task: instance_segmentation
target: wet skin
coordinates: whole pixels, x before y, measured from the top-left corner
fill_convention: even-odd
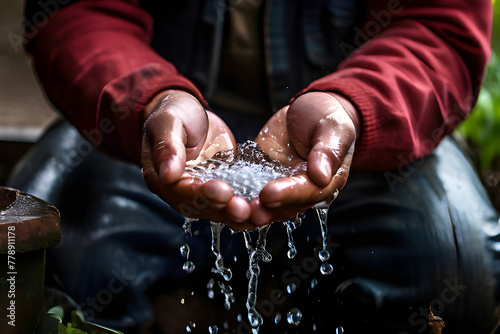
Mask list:
[[[262,129],[255,140],[270,156],[284,164],[291,166],[307,161],[307,173],[271,181],[263,188],[258,198],[250,203],[234,194],[230,186],[222,181],[203,182],[183,176],[186,165],[209,159],[215,152],[236,149],[236,143],[230,130],[218,116],[204,109],[197,99],[188,93],[174,90],[169,90],[157,95],[145,109],[143,114],[144,128],[141,160],[145,182],[151,190],[183,215],[195,218],[205,218],[226,223],[234,231],[249,229],[275,221],[286,221],[318,203],[325,201],[329,202],[335,189],[341,189],[346,183],[359,130],[359,116],[350,102],[340,96],[322,92],[312,92],[304,94],[273,115]]]

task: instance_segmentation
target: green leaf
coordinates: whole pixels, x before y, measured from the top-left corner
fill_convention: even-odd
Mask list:
[[[82,312],[76,310],[71,313],[71,317],[73,326],[83,330],[89,334],[108,334],[112,333],[117,334],[123,334],[122,332],[118,331],[85,321]]]
[[[35,334],[65,334],[67,333],[64,326],[62,325],[62,321],[58,314],[54,313],[45,313],[41,318],[35,330]]]

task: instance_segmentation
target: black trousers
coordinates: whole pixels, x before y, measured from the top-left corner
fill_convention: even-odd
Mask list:
[[[341,325],[346,333],[424,333],[428,331],[427,317],[429,308],[443,319],[448,333],[492,333],[500,320],[500,235],[499,218],[468,160],[451,138],[446,138],[429,157],[384,173],[352,172],[347,184],[329,210],[327,247],[333,255],[328,261],[334,268],[332,275],[321,275],[317,253],[321,246],[320,228],[315,211],[308,211],[302,225],[292,233],[298,253],[292,260],[287,257],[287,235],[283,223],[273,223],[267,237],[267,249],[274,258],[269,263],[261,262],[257,296],[257,309],[264,319],[259,333],[333,333]],[[227,311],[217,282],[225,282],[221,276],[213,272],[215,257],[210,250],[211,242],[209,223],[203,220],[193,223],[194,236],[187,238],[182,228],[183,218],[148,190],[143,181],[139,167],[109,159],[89,144],[65,121],[53,126],[21,163],[10,180],[9,185],[41,198],[58,207],[62,216],[62,241],[48,253],[48,282],[72,297],[91,321],[131,333],[156,316],[152,330],[185,334],[187,325],[192,332],[207,333],[210,325],[219,327],[218,333],[250,333],[246,312],[248,255],[242,234],[223,229],[221,246],[225,264],[234,274],[228,283],[232,288],[236,302]],[[191,274],[181,269],[185,260],[178,251],[184,243],[190,246],[189,258],[197,267]],[[302,319],[296,326],[287,322],[287,313],[295,308],[301,311]]]

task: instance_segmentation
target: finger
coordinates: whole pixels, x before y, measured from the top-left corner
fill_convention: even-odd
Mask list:
[[[312,148],[308,155],[308,174],[312,181],[320,186],[325,186],[330,183],[332,177],[340,167],[349,151],[353,149],[353,145],[356,139],[356,131],[353,123],[349,116],[345,113],[334,113],[327,116],[320,120],[312,138]]]
[[[241,224],[247,221],[250,217],[251,213],[251,208],[249,203],[244,199],[235,195],[228,204],[226,210],[227,217],[234,223],[240,224],[240,228],[244,224]]]
[[[322,187],[312,182],[308,175],[303,174],[285,178],[281,178],[270,182],[262,189],[259,195],[260,202],[267,208],[283,208],[294,205],[297,207],[297,212],[303,207],[311,207],[320,202],[326,201],[330,203],[333,199],[333,194],[337,191],[342,189],[347,181],[352,155],[348,155],[326,187]]]
[[[165,111],[161,111],[152,114],[148,119],[144,127],[145,129],[146,145],[143,149],[143,153],[150,156],[153,163],[154,169],[159,176],[160,181],[166,184],[172,184],[180,179],[184,170],[186,158],[185,145],[187,138],[181,119],[174,115]]]
[[[278,208],[269,208],[265,206],[257,199],[251,203],[252,213],[251,217],[251,221],[258,226],[262,226],[274,222],[283,222],[288,221],[294,218],[298,212],[305,212],[309,206],[298,206],[294,204],[290,206],[282,206]]]
[[[234,196],[233,190],[230,185],[223,181],[217,180],[207,182],[200,184],[200,190],[208,199],[213,207],[222,208],[227,206]]]

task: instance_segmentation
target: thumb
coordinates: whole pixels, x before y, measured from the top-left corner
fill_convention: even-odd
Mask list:
[[[338,110],[322,118],[318,123],[311,140],[313,146],[308,156],[308,174],[312,181],[321,186],[326,186],[339,171],[340,167],[345,167],[345,162],[349,162],[347,166],[349,168],[351,162],[357,136],[357,130],[354,122],[347,111],[343,109]]]
[[[161,112],[151,114],[144,126],[144,134],[142,156],[143,169],[153,169],[155,174],[159,175],[161,181],[166,184],[174,183],[180,179],[184,170],[186,159],[185,145],[187,136],[181,120],[177,117],[173,117],[169,113]]]
[[[148,116],[144,124],[143,149],[142,156],[143,170],[147,166],[159,176],[161,181],[166,184],[174,183],[180,179],[184,171],[186,160],[197,156],[206,138],[208,127],[207,113],[195,97],[188,93],[180,91],[170,90]],[[187,157],[187,148],[190,152]]]

